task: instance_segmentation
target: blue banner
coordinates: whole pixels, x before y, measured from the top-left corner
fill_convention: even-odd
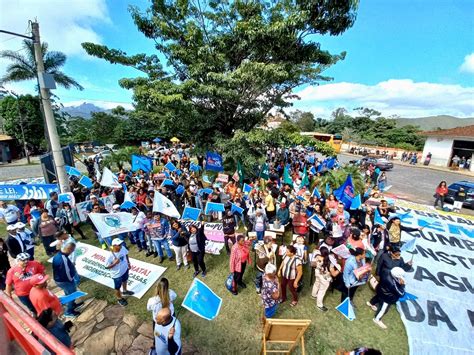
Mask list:
[[[76,168],[71,166],[66,165],[65,168],[67,175],[72,176],[80,177],[82,175],[80,171]]]
[[[205,214],[208,215],[213,212],[223,212],[225,211],[225,207],[223,203],[221,203],[207,202],[206,205],[205,210]]]
[[[49,194],[54,191],[59,193],[59,189],[57,185],[53,184],[25,184],[21,185],[0,185],[0,200],[18,200],[41,199],[49,199]]]
[[[186,220],[189,219],[194,221],[198,221],[201,213],[201,209],[197,208],[189,207],[191,206],[186,206],[183,212],[182,219]]]
[[[164,167],[164,168],[170,170],[168,171],[173,172],[177,170],[176,166],[171,162],[168,162]]]
[[[216,294],[205,284],[201,281],[195,277],[183,301],[182,306],[187,309],[191,312],[207,320],[211,320],[215,319],[218,315],[222,304],[222,299]]]
[[[217,153],[213,152],[207,152],[206,155],[206,162],[205,169],[208,170],[220,172],[224,170],[223,165],[222,157]]]
[[[353,184],[351,175],[348,175],[346,180],[343,185],[342,185],[337,189],[333,191],[334,196],[342,203],[344,204],[346,209],[350,207],[352,200],[354,197],[354,186]]]
[[[80,178],[79,183],[80,184],[84,186],[84,187],[89,188],[89,189],[93,187],[93,183],[91,179],[87,176],[84,175]]]
[[[150,172],[153,168],[153,161],[151,158],[144,156],[132,155],[131,160],[131,170],[133,171],[142,170],[145,172]]]

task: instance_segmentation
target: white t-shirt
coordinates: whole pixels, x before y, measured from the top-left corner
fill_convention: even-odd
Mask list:
[[[112,264],[117,257],[120,261],[119,263],[110,269],[112,279],[113,278],[118,278],[125,274],[125,273],[128,269],[128,263],[127,258],[128,252],[126,248],[122,246],[119,252],[111,252],[108,257],[106,261],[106,266],[108,266]]]
[[[153,314],[153,320],[157,319],[156,318],[157,313],[163,308],[162,305],[161,300],[159,296],[155,296],[151,298],[150,298],[147,303],[147,310],[152,312]],[[169,295],[170,303],[169,307],[171,314],[174,314],[174,307],[173,303],[176,298],[177,298],[177,294],[173,290],[169,289]]]
[[[17,212],[18,214],[19,210],[16,206],[12,205],[7,205],[7,207],[5,208],[0,208],[0,217],[6,218],[5,219],[7,223],[11,223],[17,221],[18,219]]]
[[[176,318],[172,316],[172,320],[169,325],[164,326],[156,324],[154,329],[155,349],[157,355],[169,355],[168,346],[168,336],[170,328],[175,327],[175,332],[173,338],[175,342],[178,346],[178,353],[181,348],[181,326],[180,321]]]

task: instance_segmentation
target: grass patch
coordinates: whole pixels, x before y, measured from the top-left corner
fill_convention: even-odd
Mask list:
[[[229,273],[227,256],[224,251],[220,256],[206,255],[205,261],[208,268],[208,275],[202,280],[224,300],[219,316],[213,321],[204,320],[182,308],[180,306],[192,280],[193,269],[176,271],[176,263],[165,260],[162,266],[168,267],[163,276],[169,279],[171,288],[179,295],[175,303],[175,309],[182,324],[183,340],[192,343],[203,354],[225,353],[230,354],[258,354],[261,348],[261,320],[262,308],[260,298],[256,293],[253,284],[255,273],[253,266],[247,269],[243,278],[248,287],[235,297],[225,289],[224,282]],[[311,299],[310,270],[304,269],[304,287],[297,307],[291,308],[288,301],[278,309],[276,318],[311,319],[312,323],[305,335],[307,354],[335,354],[337,349],[351,349],[361,346],[375,347],[387,355],[408,354],[407,334],[399,315],[393,306],[384,319],[384,323],[390,328],[384,331],[371,322],[374,314],[364,303],[372,297],[372,291],[366,286],[359,288],[355,298],[356,312],[357,319],[352,322],[348,321],[335,308],[340,302],[340,294],[337,290],[326,295],[325,304],[330,310],[324,314],[316,308],[315,300]],[[149,297],[153,296],[154,287],[139,300],[133,297],[128,298],[127,312],[135,315],[143,322],[151,321],[151,314],[146,311],[146,303]],[[113,290],[83,277],[80,289],[99,299],[114,303]],[[139,253],[133,245],[130,251],[130,257],[151,263],[159,263],[152,257],[146,258],[144,253]],[[51,264],[47,263],[47,259],[42,246],[35,247],[36,259],[47,265],[47,271],[51,274]],[[92,232],[87,226],[83,229],[90,238],[86,243],[98,246],[96,239],[92,237]],[[0,224],[0,232],[5,235],[5,226]]]

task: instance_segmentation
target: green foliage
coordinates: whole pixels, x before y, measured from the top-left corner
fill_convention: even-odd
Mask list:
[[[322,176],[319,180],[317,184],[319,191],[325,191],[326,186],[327,182],[330,186],[332,191],[340,187],[344,183],[348,176],[348,175],[352,175],[352,179],[355,189],[355,194],[359,194],[363,193],[365,186],[364,177],[357,166],[347,165],[337,170],[333,170],[329,171]]]
[[[248,1],[213,0],[198,2],[176,0],[172,1],[155,1],[145,13],[134,7],[130,8],[132,17],[139,31],[154,42],[160,56],[140,54],[130,56],[122,51],[91,43],[82,43],[89,54],[116,64],[130,66],[145,73],[147,77],[129,78],[120,80],[121,87],[133,89],[137,114],[155,122],[162,133],[168,136],[179,135],[182,139],[195,142],[204,147],[212,145],[219,136],[230,138],[239,130],[247,132],[262,122],[270,109],[289,107],[294,96],[291,91],[302,84],[313,84],[331,79],[322,75],[324,70],[345,57],[345,52],[334,55],[320,48],[320,44],[314,41],[319,35],[339,35],[353,25],[358,1],[292,0],[268,1]]]
[[[0,115],[3,119],[4,128],[6,133],[23,142],[22,131],[22,127],[21,120],[23,123],[23,128],[26,142],[31,145],[37,148],[43,144],[44,140],[44,128],[38,98],[30,95],[22,95],[18,99],[9,95],[0,101]]]
[[[290,113],[290,119],[299,127],[300,131],[305,132],[313,132],[315,129],[317,125],[314,116],[311,112],[303,112],[299,110]]]
[[[134,154],[139,154],[139,148],[135,146],[130,146],[121,149],[115,152],[112,152],[112,154],[105,157],[102,162],[102,165],[111,169],[115,167],[119,170],[123,168],[126,163],[130,164],[131,160],[131,156]]]

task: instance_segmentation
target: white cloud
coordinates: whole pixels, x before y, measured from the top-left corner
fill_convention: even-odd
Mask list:
[[[132,110],[134,106],[130,103],[120,102],[107,101],[95,100],[90,100],[84,99],[86,100],[71,101],[67,102],[63,102],[63,105],[66,107],[78,106],[84,103],[88,103],[104,109],[112,109],[118,106],[121,106],[128,110]]]
[[[25,35],[28,27],[28,21],[36,19],[39,21],[41,40],[48,43],[50,49],[61,51],[68,55],[86,55],[80,44],[87,41],[98,43],[102,42],[101,36],[94,30],[94,26],[98,26],[111,23],[106,4],[106,0],[56,0],[52,1],[38,0],[0,0],[2,14],[0,18],[0,28]],[[20,39],[7,40],[9,36],[4,34],[0,38],[0,49],[11,49],[15,50],[21,47]]]
[[[474,73],[474,53],[472,53],[470,54],[465,56],[463,64],[460,67],[460,71],[470,73]]]
[[[409,79],[391,79],[374,85],[344,82],[327,84],[318,86],[309,86],[296,93],[302,99],[295,102],[294,108],[310,110],[322,117],[327,117],[335,108],[344,107],[349,110],[353,108],[362,106],[376,109],[387,115],[398,115],[404,117],[418,117],[434,115],[447,114],[459,117],[474,117],[474,87],[464,87],[460,85],[430,83],[426,82],[415,82]]]

